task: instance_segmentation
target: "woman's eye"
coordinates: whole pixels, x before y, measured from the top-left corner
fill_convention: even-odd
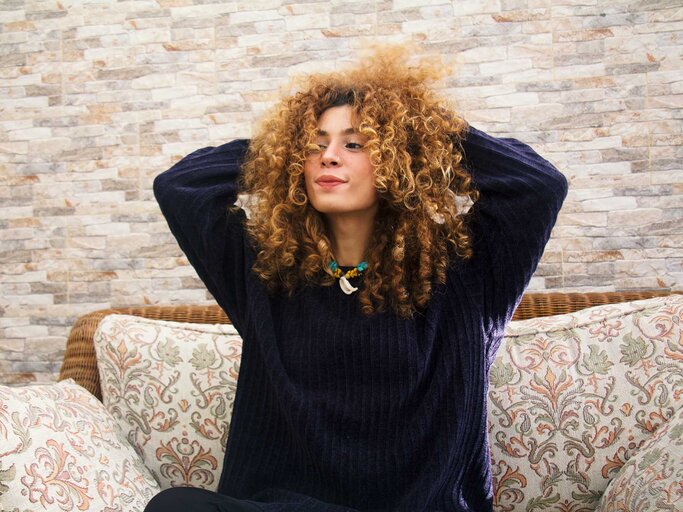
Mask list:
[[[363,145],[359,143],[354,142],[350,142],[346,144],[346,147],[349,149],[362,149],[363,147]]]

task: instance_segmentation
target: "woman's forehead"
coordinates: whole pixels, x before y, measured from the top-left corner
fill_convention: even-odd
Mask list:
[[[359,123],[359,117],[354,108],[350,105],[332,106],[321,113],[318,122],[318,133],[334,133],[347,134],[356,133]]]

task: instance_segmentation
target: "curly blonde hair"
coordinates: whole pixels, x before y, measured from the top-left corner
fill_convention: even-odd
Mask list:
[[[263,123],[259,133],[252,140],[243,166],[242,191],[251,195],[250,216],[246,228],[258,251],[253,269],[271,291],[291,294],[299,288],[309,285],[329,285],[336,282],[327,267],[333,258],[330,241],[323,217],[311,205],[306,195],[303,172],[306,158],[319,149],[315,142],[318,120],[323,112],[332,106],[351,105],[358,121],[357,131],[368,138],[365,149],[375,170],[375,182],[380,202],[373,235],[365,258],[368,266],[359,295],[362,311],[367,314],[392,308],[401,316],[409,317],[427,305],[435,283],[444,283],[451,257],[469,258],[471,250],[461,198],[475,201],[477,196],[468,173],[462,167],[461,141],[467,126],[464,120],[453,113],[428,87],[428,83],[439,78],[439,67],[424,61],[413,67],[406,66],[405,48],[391,48],[378,51],[360,66],[344,72],[307,76],[305,88],[283,99]]]

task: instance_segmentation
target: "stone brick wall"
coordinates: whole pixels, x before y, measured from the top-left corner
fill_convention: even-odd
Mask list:
[[[251,134],[253,122],[278,98],[282,87],[296,74],[334,69],[373,42],[417,41],[428,53],[441,54],[454,68],[441,87],[474,125],[494,133],[513,135],[533,145],[568,175],[572,189],[545,255],[531,285],[533,289],[618,290],[644,288],[683,289],[682,246],[683,8],[675,0],[412,0],[374,1],[238,0],[230,1],[170,0],[147,1],[3,0],[0,6],[0,382],[52,381],[59,368],[69,327],[78,315],[98,308],[145,303],[207,302],[211,299],[175,243],[159,213],[151,192],[152,178],[191,150]]]

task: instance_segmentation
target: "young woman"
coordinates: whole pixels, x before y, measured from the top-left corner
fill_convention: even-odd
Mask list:
[[[283,100],[252,141],[239,140],[193,152],[155,180],[155,193],[169,226],[194,268],[242,336],[244,344],[239,380],[219,492],[172,488],[154,498],[146,510],[309,511],[491,511],[492,489],[487,438],[486,403],[488,372],[506,326],[542,254],[568,187],[562,174],[528,147],[513,139],[497,139],[467,125],[426,86],[437,73],[428,64],[411,68],[397,63],[405,59],[388,50],[349,72],[309,77],[306,88]],[[241,191],[251,194],[250,215],[232,205]]]

